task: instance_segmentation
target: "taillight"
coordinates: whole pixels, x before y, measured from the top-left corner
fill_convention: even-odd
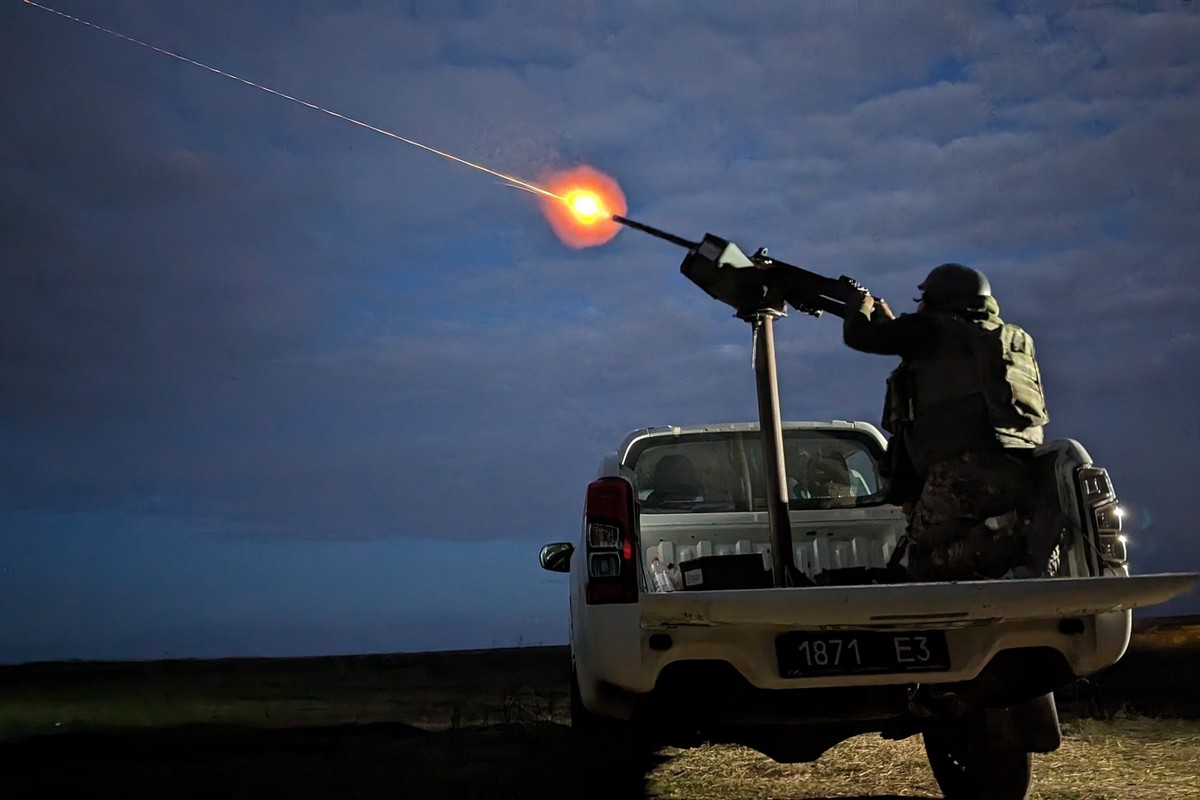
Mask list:
[[[1127,539],[1123,532],[1123,512],[1117,502],[1116,494],[1106,469],[1089,465],[1080,469],[1078,473],[1079,488],[1086,508],[1090,511],[1095,531],[1098,555],[1104,565],[1120,568],[1127,562]]]
[[[1084,502],[1094,507],[1115,500],[1116,496],[1106,469],[1089,465],[1079,469],[1077,477]]]
[[[588,485],[584,517],[584,554],[586,561],[586,600],[588,604],[637,603],[638,593],[636,563],[634,559],[634,534],[635,507],[633,489],[629,481],[618,477],[602,477]]]
[[[1123,525],[1123,511],[1116,501],[1094,508],[1094,514],[1099,542],[1100,555],[1107,565],[1119,568],[1127,563],[1127,537],[1122,533]]]

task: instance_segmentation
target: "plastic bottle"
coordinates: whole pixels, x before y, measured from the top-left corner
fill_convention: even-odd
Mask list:
[[[666,568],[662,563],[657,556],[652,556],[650,564],[650,569],[656,589],[660,592],[670,592],[675,591],[675,586]]]

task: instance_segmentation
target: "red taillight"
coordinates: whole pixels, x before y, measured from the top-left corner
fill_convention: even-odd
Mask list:
[[[616,477],[602,477],[588,485],[584,517],[584,550],[586,577],[586,601],[590,604],[627,603],[638,602],[638,589],[636,563],[634,559],[634,536],[635,506],[633,488],[627,479]]]

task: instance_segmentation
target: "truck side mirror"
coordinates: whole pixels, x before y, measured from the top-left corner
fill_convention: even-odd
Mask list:
[[[559,542],[545,545],[541,548],[539,559],[541,567],[549,571],[567,573],[570,569],[570,562],[574,549],[574,545],[568,542]]]

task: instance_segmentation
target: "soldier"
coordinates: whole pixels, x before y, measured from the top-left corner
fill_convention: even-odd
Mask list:
[[[846,345],[862,352],[901,356],[901,363],[888,378],[883,425],[893,435],[887,451],[892,501],[903,505],[908,519],[907,552],[909,577],[916,580],[955,580],[1043,574],[1053,546],[1035,532],[1034,519],[1038,494],[1031,450],[1043,441],[1043,426],[1048,419],[1032,338],[1020,327],[1002,322],[988,279],[980,271],[952,262],[934,268],[919,288],[922,292],[916,313],[895,317],[885,302],[864,292],[859,312],[847,315],[842,333]]]

